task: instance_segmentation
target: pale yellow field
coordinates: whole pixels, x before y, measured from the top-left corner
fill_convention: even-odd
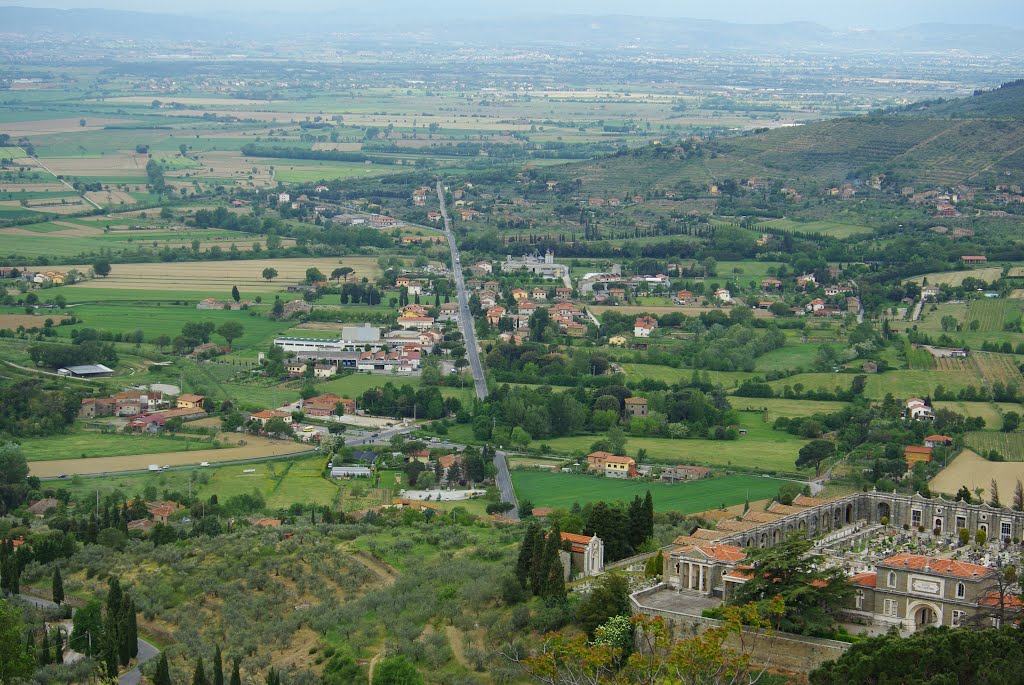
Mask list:
[[[28,193],[43,192],[68,192],[69,189],[61,183],[20,183],[0,182],[0,192],[8,192],[13,193],[24,192]]]
[[[98,204],[106,206],[111,205],[129,205],[137,203],[136,199],[127,193],[115,190],[92,192],[86,192],[86,197]]]
[[[42,328],[46,319],[52,319],[55,326],[66,317],[59,315],[42,315],[38,316],[27,314],[0,314],[0,330],[10,329],[15,330],[20,326],[27,328]]]
[[[242,260],[234,261],[149,264],[115,264],[108,278],[98,278],[87,281],[83,287],[117,290],[192,291],[224,290],[225,285],[236,285],[247,293],[273,293],[304,279],[306,269],[316,267],[327,276],[336,268],[347,266],[356,270],[349,278],[374,278],[380,273],[375,258],[364,257],[336,258]],[[271,282],[265,281],[261,275],[263,268],[275,268],[280,275]],[[88,264],[75,267],[65,267],[88,271]]]
[[[120,176],[124,175],[145,176],[146,165],[149,160],[147,155],[125,152],[114,154],[109,154],[102,157],[62,158],[48,158],[44,160],[45,165],[55,174],[60,175],[85,176]]]
[[[29,462],[31,475],[41,477],[54,477],[64,474],[70,475],[83,474],[115,473],[127,471],[145,470],[151,464],[175,466],[197,465],[201,462],[219,463],[290,454],[303,450],[302,446],[290,440],[273,440],[252,436],[245,436],[246,446],[240,447],[232,447],[214,450],[199,450],[170,453],[147,454],[116,457],[107,457]]]
[[[1024,289],[1014,289],[1009,296],[1010,299],[1024,299]]]
[[[225,98],[182,97],[170,96],[165,97],[157,96],[121,96],[123,97],[105,98],[100,101],[109,102],[140,103],[148,104],[158,99],[163,103],[168,104],[173,102],[182,104],[203,106],[210,105],[240,106],[253,105],[263,105],[277,102],[272,100],[260,100]]]
[[[931,273],[907,279],[908,282],[914,282],[920,284],[926,278],[929,284],[936,285],[946,284],[954,286],[960,285],[964,278],[970,277],[979,279],[987,282],[991,282],[997,280],[1001,277],[1002,271],[1001,267],[986,267],[972,270]]]
[[[995,478],[1003,502],[1011,498],[1018,480],[1024,481],[1024,462],[989,462],[971,450],[965,450],[929,482],[931,491],[953,495],[964,485],[973,492],[975,488],[982,487],[987,498],[990,482]]]
[[[79,118],[56,119],[35,121],[11,122],[4,124],[4,132],[10,134],[12,138],[34,134],[47,134],[94,131],[99,130],[110,124],[118,124],[137,123],[137,121],[129,121],[118,119],[110,119],[94,117],[86,117],[86,126],[81,126]]]

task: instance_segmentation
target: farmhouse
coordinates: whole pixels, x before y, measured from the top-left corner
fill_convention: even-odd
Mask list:
[[[207,398],[204,396],[189,394],[182,394],[177,397],[176,404],[176,408],[183,409],[203,409]]]
[[[251,414],[251,419],[258,421],[260,425],[265,427],[268,421],[275,418],[279,418],[283,420],[285,424],[293,424],[293,418],[291,413],[282,411],[272,410],[262,410],[262,411]]]
[[[987,257],[979,255],[963,255],[960,259],[964,264],[971,265],[975,265],[987,263]]]
[[[912,398],[907,400],[905,414],[910,418],[914,420],[934,420],[934,412],[931,406],[929,406],[922,400],[918,398]]]
[[[697,466],[677,465],[663,469],[660,477],[662,481],[669,482],[692,480],[696,480],[710,477],[711,471],[709,468]]]
[[[624,400],[625,410],[630,417],[645,417],[648,413],[648,403],[645,398],[637,397],[629,397]]]
[[[514,258],[509,254],[501,265],[501,271],[507,272],[525,270],[542,277],[552,279],[561,278],[569,273],[568,267],[554,263],[555,254],[549,249],[542,258],[536,253],[518,258]]]
[[[646,315],[637,319],[634,324],[634,337],[643,338],[648,338],[651,334],[658,326],[658,321],[648,315]]]
[[[933,460],[933,452],[931,447],[923,446],[907,446],[905,449],[905,457],[908,469],[912,469],[915,464],[920,462],[929,463]]]
[[[170,517],[176,512],[184,509],[183,505],[172,501],[157,501],[155,502],[146,502],[145,506],[153,519],[161,523],[167,523]]]
[[[945,446],[950,446],[954,443],[951,437],[943,435],[931,435],[924,438],[924,442],[925,446],[931,448]]]

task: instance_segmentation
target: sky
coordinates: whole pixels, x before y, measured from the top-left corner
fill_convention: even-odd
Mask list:
[[[621,14],[709,19],[741,23],[779,23],[793,21],[810,21],[837,29],[856,28],[887,29],[925,22],[960,24],[986,24],[1024,29],[1024,3],[1019,0],[972,0],[969,4],[959,0],[858,0],[854,2],[825,2],[821,0],[724,0],[717,2],[702,0],[632,0],[628,3],[608,0],[387,0],[383,4],[363,0],[296,0],[283,4],[278,0],[140,0],[0,0],[0,5],[36,7],[121,9],[191,14],[228,13],[235,11],[270,13],[287,8],[289,12],[314,12],[333,11],[356,14],[375,12],[386,5],[388,15],[407,7],[409,12],[431,13],[436,17],[446,11],[463,18],[494,18],[556,13]]]

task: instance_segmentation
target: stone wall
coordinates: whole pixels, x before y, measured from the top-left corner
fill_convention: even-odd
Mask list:
[[[727,648],[751,654],[752,665],[758,668],[771,668],[793,673],[808,673],[827,662],[837,660],[850,647],[849,643],[778,632],[769,634],[760,631],[744,629],[742,639],[732,635],[724,644]],[[683,640],[694,636],[712,627],[721,625],[720,621],[697,615],[667,610],[645,605],[644,597],[665,589],[664,584],[632,594],[630,599],[634,613],[661,618],[665,620],[670,637],[674,640]]]

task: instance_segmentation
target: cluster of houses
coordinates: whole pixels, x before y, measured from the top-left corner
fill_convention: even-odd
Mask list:
[[[44,271],[35,271],[22,267],[0,267],[0,278],[9,279],[18,279],[32,285],[43,287],[64,285],[76,282],[77,272],[68,273],[50,270]]]
[[[196,310],[230,310],[234,311],[245,310],[255,304],[252,300],[241,300],[237,302],[233,301],[223,301],[212,298],[205,298],[197,303]]]
[[[125,427],[126,431],[140,433],[146,432],[151,433],[160,432],[170,419],[191,420],[206,417],[206,398],[200,395],[180,394],[175,398],[155,390],[129,390],[106,397],[86,398],[81,401],[78,417],[84,419],[91,419],[107,417],[118,417],[130,419]]]
[[[540,306],[535,300],[521,298],[517,300],[516,313],[511,313],[504,307],[496,304],[487,308],[485,314],[488,325],[493,327],[499,325],[503,319],[510,319],[515,336],[506,336],[502,339],[510,339],[521,338],[529,334],[530,320]],[[585,336],[588,328],[581,321],[587,313],[571,302],[558,302],[548,307],[551,322],[556,324],[561,332],[571,337],[581,338]]]

